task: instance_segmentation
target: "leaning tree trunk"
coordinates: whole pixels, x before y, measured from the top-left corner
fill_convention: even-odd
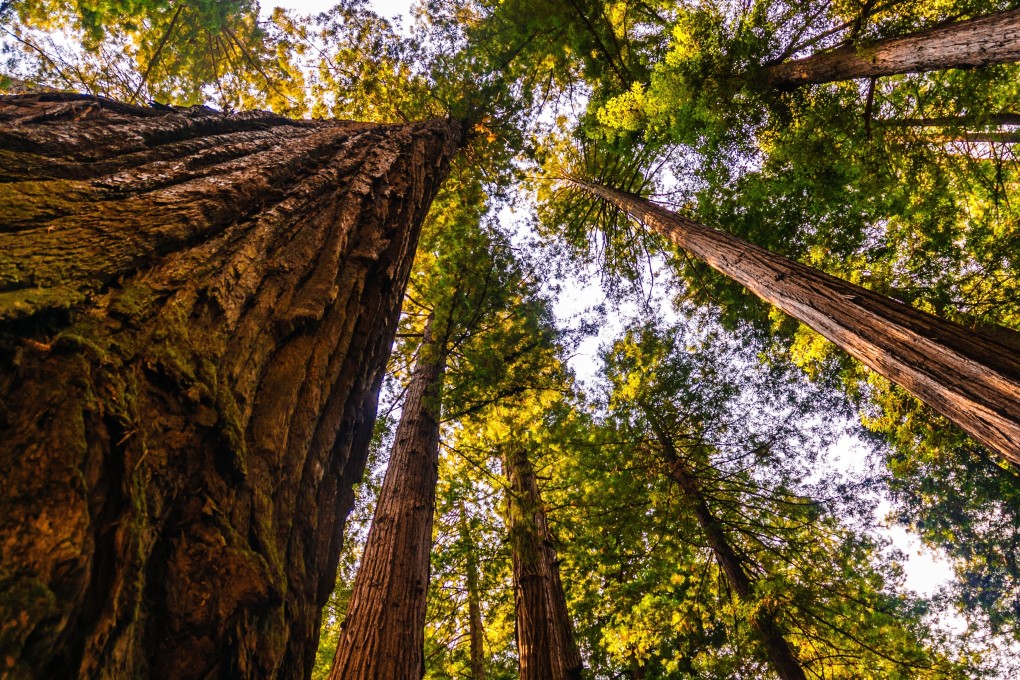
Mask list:
[[[955,68],[971,68],[994,64],[1009,63],[1020,60],[1020,10],[1012,10],[984,17],[937,27],[909,35],[881,40],[864,47],[850,45],[804,58],[767,66],[763,71],[768,84],[779,87],[791,87],[860,78],[868,78]]]
[[[330,675],[330,680],[418,680],[424,676],[424,633],[438,470],[440,434],[439,419],[446,350],[432,340],[429,322],[408,389],[365,549],[356,577]]]
[[[722,523],[713,514],[705,499],[693,470],[677,452],[672,439],[659,422],[655,413],[648,407],[642,407],[660,445],[671,475],[676,482],[687,505],[693,513],[728,582],[741,602],[749,605],[755,601],[755,585],[726,534]],[[748,622],[757,635],[769,658],[773,669],[782,680],[806,680],[805,672],[777,621],[776,613],[766,607],[760,607]]]
[[[749,289],[752,293],[814,329],[884,377],[896,383],[1016,465],[1020,465],[1020,357],[1010,343],[980,329],[968,329],[765,250],[746,241],[686,219],[637,196],[600,185],[574,179],[573,184],[625,211],[713,268]]]
[[[503,462],[509,485],[507,497],[510,542],[512,554],[520,680],[573,680],[581,678],[582,662],[573,634],[573,630],[560,577],[556,555],[533,469],[524,446],[518,443],[510,445]]]
[[[314,657],[320,612],[332,588],[352,486],[362,475],[379,390],[422,220],[462,136],[460,125],[445,120],[394,126],[339,122],[293,121],[262,112],[226,115],[207,109],[148,109],[82,95],[36,95],[0,99],[0,502],[0,659],[13,677],[152,678],[307,677]]]

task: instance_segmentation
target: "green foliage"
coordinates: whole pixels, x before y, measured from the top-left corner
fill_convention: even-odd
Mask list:
[[[999,12],[1013,3],[986,2],[794,3],[766,0],[744,4],[705,2],[678,3],[658,27],[646,26],[641,43],[654,31],[665,47],[632,53],[646,76],[625,83],[611,77],[608,67],[583,73],[591,93],[572,140],[557,139],[546,147],[548,176],[580,175],[656,198],[703,223],[968,327],[984,327],[1016,346],[1018,265],[1017,165],[1013,142],[968,142],[987,132],[1012,134],[1011,114],[1019,110],[1017,65],[888,77],[869,82],[839,82],[784,91],[768,86],[762,71],[769,65],[816,52],[914,32],[941,22]],[[865,424],[893,446],[886,483],[900,502],[895,518],[921,532],[926,542],[952,556],[960,581],[951,588],[954,603],[968,612],[984,611],[989,626],[1012,636],[1020,627],[1009,593],[1015,586],[1015,513],[1008,510],[1016,482],[948,423],[851,360],[818,335],[768,307],[708,267],[679,253],[672,260],[680,282],[678,299],[719,312],[723,328],[757,338],[769,337],[776,356],[799,366],[821,384],[840,386],[861,410]],[[611,276],[634,276],[641,261],[643,231],[621,226],[594,203],[548,186],[540,195],[546,231],[599,254],[613,244],[603,262]],[[570,159],[593,144],[603,150],[579,155],[603,158],[595,165]],[[637,175],[604,171],[618,158]]]
[[[223,109],[269,108],[285,115],[301,115],[305,110],[303,77],[296,62],[298,48],[282,33],[279,23],[286,23],[286,16],[278,11],[270,21],[259,21],[257,3],[205,0],[178,3],[160,2],[113,2],[80,3],[72,8],[63,3],[18,2],[18,21],[4,29],[9,67],[36,82],[64,89],[84,91],[133,102],[150,100],[179,105],[195,105],[211,101]]]
[[[748,622],[763,611],[775,612],[809,673],[832,678],[961,677],[962,671],[944,657],[922,621],[928,607],[921,601],[895,593],[902,577],[888,549],[837,518],[836,511],[866,521],[870,508],[851,497],[860,487],[804,481],[815,457],[836,434],[821,415],[840,410],[840,401],[829,392],[811,387],[780,363],[763,373],[754,369],[760,347],[742,347],[720,336],[709,317],[696,316],[689,329],[634,329],[605,355],[611,388],[602,432],[591,437],[573,466],[563,505],[571,508],[564,560],[567,574],[586,574],[574,588],[580,627],[600,671],[610,673],[641,665],[652,678],[769,676],[768,662]],[[733,596],[687,500],[671,482],[650,421],[652,417],[665,429],[696,476],[697,485],[755,582],[754,599],[747,602]]]
[[[838,385],[860,412],[885,463],[880,487],[891,494],[895,519],[950,556],[957,574],[940,604],[967,613],[970,637],[993,633],[1020,639],[1020,479],[931,411],[712,270],[670,249],[619,213],[571,187],[571,180],[594,180],[658,200],[710,226],[964,325],[991,327],[1013,342],[1020,323],[1018,170],[1013,143],[974,142],[975,134],[1016,133],[1008,115],[1020,114],[1020,80],[1016,64],[778,90],[764,76],[770,64],[1012,7],[1016,3],[975,0],[824,1],[425,0],[416,7],[413,33],[376,14],[366,0],[345,0],[314,18],[276,9],[267,19],[250,0],[81,0],[1,2],[5,89],[44,86],[175,105],[211,104],[227,110],[269,108],[287,115],[397,122],[449,115],[464,120],[472,138],[425,226],[392,360],[390,389],[395,403],[431,316],[447,361],[441,470],[426,645],[427,678],[456,678],[468,674],[467,573],[477,568],[489,678],[515,677],[513,606],[499,452],[508,442],[525,443],[541,480],[584,655],[596,677],[767,677],[769,666],[748,620],[774,611],[808,668],[825,677],[955,677],[962,672],[928,624],[930,603],[903,594],[897,556],[869,533],[874,514],[861,483],[813,480],[810,473],[835,435],[824,417],[850,408],[826,389]],[[690,328],[636,327],[605,352],[605,392],[587,403],[572,383],[548,299],[548,267],[597,267],[614,304],[658,257],[677,273],[675,295]],[[674,438],[757,583],[751,602],[734,597],[690,509],[670,478],[648,418],[651,412]],[[327,676],[373,498],[373,476],[361,489],[336,591],[327,606],[315,677]],[[537,238],[558,242],[570,261],[529,263],[526,242],[492,217],[536,167]],[[384,427],[374,443],[376,455],[388,448]]]

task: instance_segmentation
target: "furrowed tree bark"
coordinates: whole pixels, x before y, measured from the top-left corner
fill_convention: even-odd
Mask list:
[[[1009,343],[981,329],[970,329],[913,308],[768,251],[743,240],[682,217],[637,196],[573,178],[573,185],[614,205],[767,302],[809,326],[879,374],[897,384],[968,432],[971,436],[1015,465],[1020,465],[1020,357]]]
[[[677,452],[672,439],[659,422],[656,415],[650,407],[642,405],[643,410],[661,447],[672,477],[676,481],[685,500],[694,515],[730,585],[741,601],[750,603],[755,601],[755,584],[729,540],[721,523],[713,514],[705,499],[693,470]],[[805,673],[792,648],[776,620],[776,613],[763,607],[749,621],[766,651],[773,668],[782,680],[807,680]]]
[[[514,583],[517,639],[519,659],[520,680],[580,680],[583,666],[581,657],[573,635],[573,627],[567,607],[552,539],[533,468],[527,456],[526,448],[520,444],[509,444],[504,457],[504,466],[509,485],[507,500]]]
[[[0,477],[0,665],[13,677],[152,678],[305,678],[315,657],[321,609],[333,586],[352,485],[362,475],[379,389],[422,221],[463,135],[460,124],[444,120],[397,126],[288,120],[263,112],[220,114],[207,109],[140,108],[94,97],[47,94],[0,98]]]
[[[358,570],[330,676],[330,680],[418,680],[424,676],[424,633],[439,455],[440,430],[439,421],[446,348],[432,338],[430,320],[407,392],[390,457],[362,560]]]
[[[955,68],[973,68],[993,64],[1010,63],[1020,60],[1020,10],[1012,10],[992,15],[937,27],[909,35],[881,40],[865,47],[847,46],[799,59],[766,66],[764,70],[765,79],[771,85],[784,88],[861,78],[868,78]]]

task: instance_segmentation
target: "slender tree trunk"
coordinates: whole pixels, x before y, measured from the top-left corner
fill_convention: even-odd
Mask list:
[[[582,662],[573,634],[573,628],[567,607],[552,540],[533,469],[524,446],[517,443],[507,453],[503,464],[510,488],[507,499],[514,582],[517,635],[521,680],[572,680],[581,678]]]
[[[484,631],[481,610],[481,597],[479,579],[479,569],[477,548],[468,525],[463,504],[461,504],[461,521],[460,526],[461,540],[465,545],[467,553],[466,568],[466,578],[467,594],[471,676],[473,680],[485,680],[486,674],[484,646]]]
[[[1007,125],[1020,126],[1020,114],[1012,113],[994,113],[996,114],[921,118],[903,118],[881,119],[873,121],[878,125],[888,127],[950,127],[959,128],[983,126],[1000,126]]]
[[[964,429],[978,441],[1020,466],[1020,357],[1008,343],[980,329],[967,329],[778,255],[733,236],[691,221],[634,195],[579,180],[572,180],[576,186],[613,204],[766,301],[815,330],[884,377],[896,383]]]
[[[398,126],[288,120],[262,112],[225,115],[206,109],[149,109],[86,96],[47,94],[0,99],[0,526],[0,662],[12,677],[81,678],[305,678],[314,658],[321,609],[331,591],[353,484],[362,474],[379,389],[422,220],[462,136],[459,125],[444,121]]]
[[[642,406],[661,447],[672,476],[677,483],[685,500],[692,511],[727,579],[739,599],[747,603],[754,602],[754,582],[743,566],[743,562],[729,541],[721,523],[712,513],[701,491],[695,475],[689,466],[677,453],[672,439],[658,421],[655,413],[648,407]],[[784,680],[806,680],[806,676],[793,650],[776,621],[775,612],[764,608],[748,621],[758,635],[776,673]]]
[[[963,131],[956,133],[952,133],[933,135],[930,140],[941,143],[975,143],[998,144],[1014,144],[1020,142],[1020,131],[1015,132],[995,131]]]
[[[906,36],[884,39],[865,47],[847,46],[800,59],[767,66],[764,70],[765,79],[773,86],[790,87],[860,78],[868,78],[955,68],[971,68],[1020,60],[1020,10],[1011,10],[984,17],[937,27]]]
[[[417,680],[424,676],[424,633],[439,455],[439,424],[442,384],[445,368],[445,349],[433,340],[429,321],[406,396],[363,557],[356,577],[330,677],[334,680]]]
[[[974,116],[890,119],[875,121],[878,125],[888,128],[942,128],[944,129],[930,136],[930,140],[944,143],[956,142],[1014,144],[1020,142],[1020,130],[1012,129],[972,129],[1005,126],[1020,126],[1020,114],[999,113],[985,116]]]

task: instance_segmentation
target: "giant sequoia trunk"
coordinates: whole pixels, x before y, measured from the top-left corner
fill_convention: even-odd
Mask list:
[[[772,86],[790,87],[860,78],[866,78],[958,68],[971,68],[1020,60],[1020,10],[1012,10],[984,17],[937,27],[910,35],[882,40],[865,47],[847,46],[800,59],[767,66],[763,75]]]
[[[424,632],[438,469],[440,432],[439,425],[442,384],[445,368],[445,350],[432,341],[430,329],[426,328],[425,336],[408,389],[365,549],[354,584],[330,676],[331,680],[419,680],[424,674]]]
[[[533,469],[523,444],[512,444],[505,453],[504,466],[509,485],[507,499],[515,599],[517,641],[519,658],[520,680],[572,680],[581,678],[582,662],[573,634],[573,630],[560,577],[556,555]]]
[[[755,584],[728,538],[721,522],[713,515],[691,467],[677,452],[672,439],[658,421],[655,413],[649,407],[642,407],[662,448],[663,455],[687,505],[694,515],[728,582],[740,600],[749,604],[755,600]],[[776,613],[765,607],[759,607],[749,623],[757,635],[768,656],[774,670],[782,680],[806,680],[806,675],[777,621]]]
[[[1020,357],[1009,342],[978,329],[967,329],[768,251],[736,237],[686,219],[637,196],[579,180],[572,180],[576,186],[616,206],[771,304],[815,330],[884,377],[896,383],[1016,465],[1020,465]]]
[[[332,587],[352,485],[362,474],[380,384],[422,220],[463,134],[459,125],[444,120],[397,126],[287,120],[267,113],[220,114],[207,109],[148,109],[79,95],[0,97],[0,589],[0,659],[13,677],[164,678],[307,677],[316,647],[320,611]]]

